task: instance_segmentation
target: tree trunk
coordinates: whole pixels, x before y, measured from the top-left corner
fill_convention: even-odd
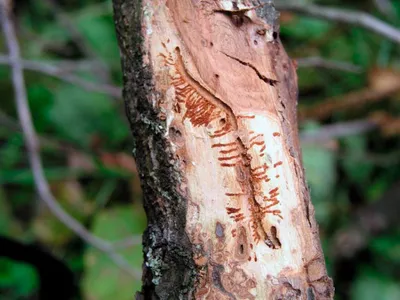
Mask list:
[[[144,236],[144,260],[143,289],[138,299],[330,299],[334,296],[332,282],[327,275],[313,210],[302,167],[296,119],[297,85],[295,66],[287,56],[279,40],[277,14],[272,5],[253,1],[149,0],[114,0],[116,26],[121,50],[124,79],[124,96],[135,143],[134,153],[137,163],[144,193],[144,204],[148,219],[148,227]]]

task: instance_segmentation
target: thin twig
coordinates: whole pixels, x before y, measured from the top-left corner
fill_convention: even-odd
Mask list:
[[[5,113],[1,110],[0,111],[0,125],[5,126],[11,129],[12,130],[19,130],[20,128],[19,124],[12,118],[10,117]]]
[[[129,248],[136,245],[140,244],[142,242],[142,238],[138,236],[132,236],[127,238],[113,243],[114,250],[115,249],[124,249]]]
[[[62,10],[56,2],[52,0],[43,0],[46,4],[51,10],[57,23],[59,23],[67,32],[71,38],[86,56],[90,58],[94,58],[97,56],[93,48],[87,42],[80,32],[67,16],[63,12]]]
[[[336,112],[352,112],[355,108],[364,106],[366,104],[381,101],[400,90],[400,81],[395,77],[386,76],[382,73],[381,77],[385,78],[386,82],[377,86],[373,86],[365,88],[342,95],[326,99],[310,107],[300,107],[299,112],[299,119],[302,120],[309,119],[318,120],[322,120],[327,118]]]
[[[379,34],[397,43],[400,43],[400,30],[382,21],[367,13],[341,9],[326,7],[325,6],[311,5],[291,4],[277,3],[276,8],[283,11],[289,11],[328,20],[336,21],[348,24],[359,26]]]
[[[82,71],[93,72],[91,73],[96,72],[101,68],[101,64],[97,61],[89,59],[72,60],[65,59],[61,60],[51,60],[41,61],[43,62],[57,67],[63,70],[63,72],[73,72],[71,73]],[[38,63],[40,63],[39,60]]]
[[[326,142],[330,140],[348,136],[360,134],[365,133],[378,128],[377,123],[370,120],[359,120],[357,121],[345,122],[328,125],[324,126],[317,130],[313,132],[301,132],[300,137],[302,143],[317,143]]]
[[[373,1],[375,5],[375,6],[381,13],[390,18],[393,18],[395,15],[393,6],[389,0],[375,0]]]
[[[32,119],[27,100],[27,96],[23,74],[23,67],[20,58],[20,50],[14,29],[8,13],[6,0],[1,0],[0,5],[0,15],[2,26],[10,56],[10,64],[12,68],[12,78],[15,94],[16,105],[28,152],[29,159],[33,173],[36,187],[41,198],[46,204],[55,216],[65,225],[78,235],[83,240],[88,244],[107,254],[120,268],[137,278],[138,272],[132,269],[127,261],[120,255],[115,252],[111,243],[107,242],[100,238],[93,235],[74,218],[64,211],[52,194],[48,183],[44,175],[44,172],[39,152],[39,141],[33,126]]]
[[[44,1],[52,11],[56,20],[69,34],[71,38],[75,43],[81,50],[85,55],[85,56],[93,59],[97,59],[98,55],[92,46],[90,45],[74,23],[70,19],[62,10],[57,1],[51,0],[44,0]],[[110,80],[109,71],[108,66],[98,58],[98,61],[101,66],[100,74],[102,78],[106,82]]]
[[[56,78],[69,83],[79,86],[88,91],[96,92],[106,94],[115,98],[121,98],[121,88],[116,86],[102,83],[98,83],[92,82],[85,80],[80,77],[67,72],[62,68],[46,63],[27,60],[21,60],[20,63],[23,69],[42,73]],[[12,65],[11,58],[5,55],[0,54],[0,64],[7,65]]]
[[[349,63],[345,62],[325,59],[321,57],[315,56],[312,57],[298,58],[295,59],[297,63],[298,67],[306,68],[315,67],[329,69],[338,70],[353,73],[358,73],[362,72],[362,67]]]
[[[52,149],[52,150],[56,150],[66,152],[76,151],[79,152],[84,152],[87,150],[83,148],[79,148],[75,145],[67,141],[55,139],[51,137],[41,135],[37,135],[39,140],[39,144],[43,147],[48,147]],[[5,126],[9,132],[14,134],[16,133],[23,134],[21,125],[19,123],[2,111],[0,109],[0,125]]]
[[[79,12],[82,15],[89,13],[92,17],[102,17],[111,13],[113,9],[112,8],[112,1],[104,0],[106,1],[91,4],[81,8]]]

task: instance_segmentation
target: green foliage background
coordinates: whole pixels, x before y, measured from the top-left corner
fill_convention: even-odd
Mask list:
[[[121,99],[95,91],[89,92],[78,85],[69,83],[38,72],[26,71],[25,76],[34,124],[42,142],[42,153],[46,174],[54,194],[65,209],[98,236],[114,241],[144,232],[146,221],[141,205],[141,197],[138,180],[130,154],[132,142]],[[393,222],[383,231],[370,235],[360,249],[347,257],[339,256],[345,246],[338,241],[338,236],[349,233],[358,223],[358,211],[372,207],[385,207],[385,192],[400,184],[400,142],[398,136],[384,136],[376,130],[371,132],[334,140],[334,147],[324,144],[303,144],[303,157],[329,271],[336,284],[336,299],[368,300],[377,299],[400,299],[400,237],[399,222]],[[46,209],[36,195],[21,131],[17,119],[9,66],[1,64],[0,72],[0,234],[28,243],[39,243],[65,262],[74,272],[80,284],[80,299],[101,300],[132,299],[135,291],[140,288],[140,282],[134,282],[104,255],[84,244]],[[77,39],[54,12],[47,1],[18,0],[15,11],[15,19],[23,57],[30,60],[49,62],[85,80],[101,85],[105,83],[121,86],[121,75],[118,46],[113,25],[111,1],[80,0],[59,1],[63,16],[71,22],[81,39]],[[358,74],[315,68],[300,68],[298,72],[300,88],[300,107],[317,105],[325,99],[361,89],[368,85],[368,76],[374,68],[400,70],[400,46],[367,30],[309,17],[292,15],[282,22],[281,37],[287,50],[292,57],[316,56],[353,63],[362,67],[364,71]],[[29,266],[0,257],[0,299],[34,299],[39,283],[35,270]],[[302,132],[318,130],[321,126],[363,118],[375,110],[387,111],[399,116],[400,108],[400,92],[380,102],[365,106],[361,109],[335,113],[325,122],[312,121],[300,123]],[[392,17],[379,13],[373,1],[326,0],[313,2],[339,7],[345,7],[368,12],[398,27],[400,23],[400,1],[391,0]],[[133,267],[140,270],[142,261],[141,246],[135,246],[120,251]],[[392,201],[386,210],[399,211],[400,201]],[[6,54],[4,40],[0,39],[1,53]],[[400,191],[390,197],[400,200]]]

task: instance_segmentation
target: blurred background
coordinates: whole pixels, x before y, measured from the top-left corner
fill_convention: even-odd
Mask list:
[[[140,185],[132,154],[132,141],[120,94],[121,76],[119,52],[113,24],[111,0],[17,0],[8,2],[13,4],[11,18],[20,47],[28,100],[39,142],[45,177],[52,195],[45,195],[46,201],[56,200],[62,210],[48,208],[36,191],[36,185],[17,112],[13,82],[5,34],[0,37],[0,294],[0,299],[60,299],[119,300],[132,299],[135,291],[139,289],[142,258],[140,236],[147,223],[142,207]],[[291,57],[297,60],[300,92],[299,103],[299,121],[304,162],[330,276],[334,278],[337,300],[400,299],[400,30],[400,0],[327,0],[323,1],[296,1],[292,7],[286,0],[277,2],[283,9],[281,15],[281,39]],[[333,18],[331,9],[351,9],[354,14]],[[364,12],[385,23],[367,23]]]

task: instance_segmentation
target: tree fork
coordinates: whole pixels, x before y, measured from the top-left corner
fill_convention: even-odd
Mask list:
[[[148,227],[144,235],[144,260],[143,287],[137,299],[333,299],[333,284],[327,274],[318,234],[318,229],[304,176],[298,137],[296,112],[298,88],[295,67],[280,44],[276,13],[272,4],[257,1],[145,0],[114,0],[115,21],[121,52],[124,81],[124,97],[135,144],[134,153],[142,183]]]

